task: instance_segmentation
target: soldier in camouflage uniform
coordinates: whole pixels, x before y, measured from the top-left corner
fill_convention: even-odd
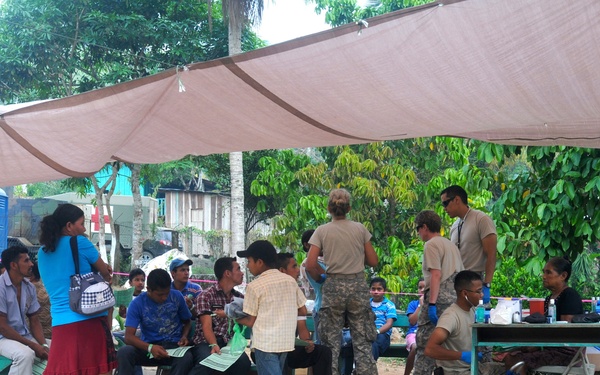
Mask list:
[[[414,368],[414,375],[430,375],[435,367],[435,360],[424,355],[424,351],[428,340],[436,325],[438,318],[456,299],[456,293],[454,289],[454,278],[456,274],[464,269],[459,250],[452,242],[440,235],[441,225],[441,218],[433,211],[421,211],[416,217],[415,221],[417,232],[421,239],[425,241],[422,270],[425,283],[424,301],[418,319],[418,326],[416,338],[417,350]]]
[[[341,337],[341,329],[344,325],[346,310],[348,315],[348,324],[352,338],[352,345],[357,374],[377,374],[376,362],[372,354],[372,344],[377,335],[374,314],[370,306],[369,300],[370,296],[364,273],[357,275],[335,275],[329,276],[323,286],[323,299],[320,313],[319,337],[321,337],[322,343],[332,349],[332,358],[337,359],[332,362],[332,374],[338,374],[338,363],[337,358],[339,357]]]
[[[369,303],[369,288],[365,279],[364,266],[377,266],[378,259],[370,241],[371,235],[363,224],[345,219],[350,209],[350,195],[345,189],[335,189],[330,193],[328,207],[333,221],[317,228],[309,241],[310,247],[306,263],[306,269],[314,280],[324,283],[322,289],[322,304],[319,313],[320,322],[318,329],[322,343],[332,350],[332,369],[334,374],[338,374],[338,359],[340,348],[342,329],[346,318],[351,331],[357,375],[377,375],[376,362],[373,357],[371,348],[376,336],[375,318]],[[327,275],[322,275],[317,259],[322,251],[327,267]]]

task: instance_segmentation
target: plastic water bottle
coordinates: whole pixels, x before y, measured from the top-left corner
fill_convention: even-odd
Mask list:
[[[475,311],[475,322],[478,323],[485,323],[485,308],[483,302],[483,300],[479,300],[479,303]]]
[[[596,301],[597,303],[595,307],[595,311],[596,313],[600,313],[600,297],[596,297]]]
[[[555,301],[554,299],[550,299],[550,303],[548,307],[548,315],[547,317],[548,323],[556,323],[556,310]]]

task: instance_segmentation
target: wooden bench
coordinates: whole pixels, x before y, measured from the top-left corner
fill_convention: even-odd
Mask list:
[[[406,348],[406,343],[391,343],[390,347],[380,357],[386,357],[407,358],[409,353]],[[397,311],[397,320],[393,324],[393,328],[401,329],[405,332],[407,331],[410,325],[406,313],[403,311]],[[309,331],[314,332],[315,328],[314,325],[314,321],[310,315],[307,319],[307,327]]]
[[[0,355],[0,375],[8,375],[12,362],[9,358]],[[36,358],[33,364],[32,369],[32,374],[42,374],[46,366],[46,362],[40,360]]]
[[[407,358],[409,354],[405,343],[391,343],[390,347],[380,356],[382,357]],[[405,332],[407,331],[410,325],[406,313],[403,311],[397,311],[397,320],[393,324],[393,328],[401,329]],[[314,332],[314,322],[312,317],[307,317],[307,327],[309,331]]]

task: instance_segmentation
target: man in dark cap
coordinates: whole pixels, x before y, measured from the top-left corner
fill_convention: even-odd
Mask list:
[[[259,373],[272,374],[282,374],[286,360],[287,353],[293,351],[296,334],[297,318],[305,309],[306,300],[295,280],[277,269],[277,252],[270,242],[262,240],[253,243],[244,251],[238,251],[236,256],[248,258],[248,269],[257,278],[247,285],[246,293],[244,301],[243,311],[250,316],[238,319],[238,322],[252,328],[252,346],[255,352],[257,369]]]

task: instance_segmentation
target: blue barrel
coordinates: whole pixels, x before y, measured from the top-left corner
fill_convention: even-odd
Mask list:
[[[0,252],[7,248],[8,224],[8,197],[4,190],[0,189]]]

